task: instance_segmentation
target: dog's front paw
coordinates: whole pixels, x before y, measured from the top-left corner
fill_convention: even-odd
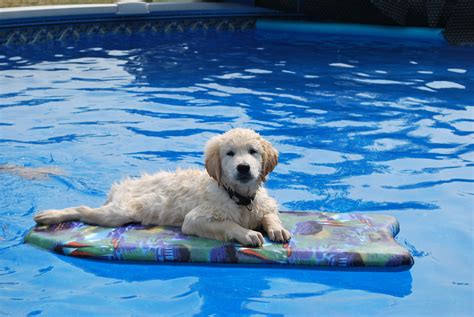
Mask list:
[[[252,247],[260,247],[264,244],[264,240],[263,235],[259,232],[251,230],[247,230],[247,231],[238,237],[236,237],[236,240],[240,243],[245,246]]]
[[[278,227],[276,228],[272,228],[268,229],[267,233],[270,240],[273,241],[277,242],[284,243],[288,242],[291,238],[291,233],[287,230],[282,227]]]
[[[35,215],[34,219],[36,223],[41,224],[54,224],[62,222],[64,217],[63,212],[64,211],[58,210],[46,210],[48,211],[43,211]]]

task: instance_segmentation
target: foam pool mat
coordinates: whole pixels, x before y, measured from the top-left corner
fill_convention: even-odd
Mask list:
[[[29,231],[25,238],[26,242],[64,255],[102,260],[121,261],[166,262],[222,263],[299,265],[325,267],[360,267],[409,269],[413,264],[413,259],[410,253],[393,238],[399,233],[399,223],[394,217],[385,215],[356,213],[288,212],[281,212],[281,219],[284,225],[293,235],[289,243],[283,244],[271,242],[265,236],[265,244],[260,248],[249,248],[233,242],[226,242],[185,235],[176,227],[145,226],[137,224],[130,224],[115,228],[109,228],[89,225],[78,222],[70,222],[47,226],[43,225],[35,227]]]

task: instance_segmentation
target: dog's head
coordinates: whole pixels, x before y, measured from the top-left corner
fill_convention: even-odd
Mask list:
[[[205,154],[205,164],[208,174],[215,179],[218,183],[228,186],[242,194],[250,194],[255,193],[260,183],[266,181],[266,176],[274,169],[278,161],[278,153],[269,142],[263,139],[259,134],[252,130],[247,129],[237,128],[215,137],[210,140],[207,144]]]

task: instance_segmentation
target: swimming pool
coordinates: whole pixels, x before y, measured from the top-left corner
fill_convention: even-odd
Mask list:
[[[0,48],[0,163],[31,168],[54,167],[56,175],[31,180],[11,173],[0,173],[0,314],[53,316],[94,314],[106,316],[172,314],[282,315],[442,315],[467,316],[473,307],[473,234],[472,230],[473,180],[473,48],[453,47],[434,41],[388,40],[384,37],[362,38],[347,34],[330,36],[258,29],[234,32],[139,33],[123,39],[123,35],[102,36]],[[206,139],[234,127],[254,128],[273,143],[281,153],[280,162],[267,184],[270,194],[279,201],[282,210],[306,210],[348,212],[377,212],[397,216],[402,228],[397,240],[412,251],[416,263],[409,272],[344,272],[301,269],[224,266],[113,264],[58,256],[22,243],[24,234],[33,224],[32,215],[39,210],[85,204],[94,206],[101,205],[111,184],[125,176],[179,167],[203,167],[202,152]]]

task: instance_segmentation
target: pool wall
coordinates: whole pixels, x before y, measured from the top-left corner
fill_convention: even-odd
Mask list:
[[[383,0],[340,0],[336,1],[318,0],[255,0],[257,6],[278,10],[289,13],[300,14],[309,20],[321,22],[356,23],[362,24],[402,26],[409,27],[421,27],[444,28],[443,36],[452,44],[461,45],[474,45],[474,0],[461,0],[457,1],[443,0],[434,1],[418,0],[403,1]]]
[[[213,29],[217,31],[226,31],[245,30],[255,27],[256,18],[250,17],[224,17],[222,18],[191,18],[169,19],[163,19],[132,21],[128,20],[122,21],[76,23],[70,23],[66,26],[62,24],[37,26],[31,27],[19,27],[0,29],[0,46],[5,45],[16,45],[33,44],[41,42],[50,41],[76,40],[84,37],[109,34],[119,34],[128,35],[143,32],[183,32],[187,30],[195,31]]]
[[[0,9],[0,46],[18,46],[49,41],[63,41],[78,40],[82,38],[111,34],[121,35],[125,36],[142,32],[165,33],[191,31],[241,31],[255,28],[275,32],[283,30],[320,34],[338,34],[351,33],[355,36],[397,39],[426,40],[435,42],[444,43],[441,28],[425,28],[390,26],[380,26],[356,24],[324,23],[297,21],[301,16],[285,13],[275,10],[256,7],[249,3],[208,3],[200,2],[178,3],[157,3],[129,2],[99,5],[71,5]]]
[[[103,34],[131,34],[139,32],[176,32],[204,30],[228,31],[243,30],[255,27],[256,19],[262,17],[285,16],[279,11],[235,3],[210,3],[200,2],[178,3],[159,3],[126,2],[122,3],[97,5],[76,5],[29,7],[0,9],[0,46],[33,44],[53,40],[67,40]]]
[[[444,29],[438,28],[412,27],[388,26],[381,26],[345,23],[323,23],[304,21],[276,20],[265,19],[259,19],[256,25],[257,29],[276,32],[283,31],[288,31],[300,33],[310,33],[324,35],[334,35],[349,34],[366,38],[369,37],[377,37],[386,39],[425,40],[432,42],[445,42],[442,33]]]
[[[229,0],[217,3],[212,2],[147,3],[142,0],[127,0],[111,4],[87,5],[65,5],[26,7],[0,9],[0,45],[18,45],[31,44],[49,40],[59,40],[72,37],[77,38],[92,34],[121,33],[129,34],[146,30],[156,32],[213,29],[218,31],[225,30],[239,30],[253,28],[257,18],[294,19],[323,23],[318,26],[309,27],[307,31],[314,31],[317,27],[320,33],[335,30],[329,23],[359,23],[351,25],[360,35],[362,28],[371,28],[362,24],[376,24],[380,27],[361,34],[380,32],[391,37],[419,39],[425,40],[428,33],[433,38],[442,36],[452,44],[474,44],[474,1],[461,1],[455,5],[431,4],[422,10],[412,6],[400,7],[400,3],[388,10],[384,1],[375,2],[367,0],[332,2],[316,0],[312,1],[294,0],[279,1],[251,0]],[[401,25],[395,32],[384,32],[383,27]],[[426,32],[427,27],[433,28],[431,32]],[[420,32],[417,27],[423,27]]]

